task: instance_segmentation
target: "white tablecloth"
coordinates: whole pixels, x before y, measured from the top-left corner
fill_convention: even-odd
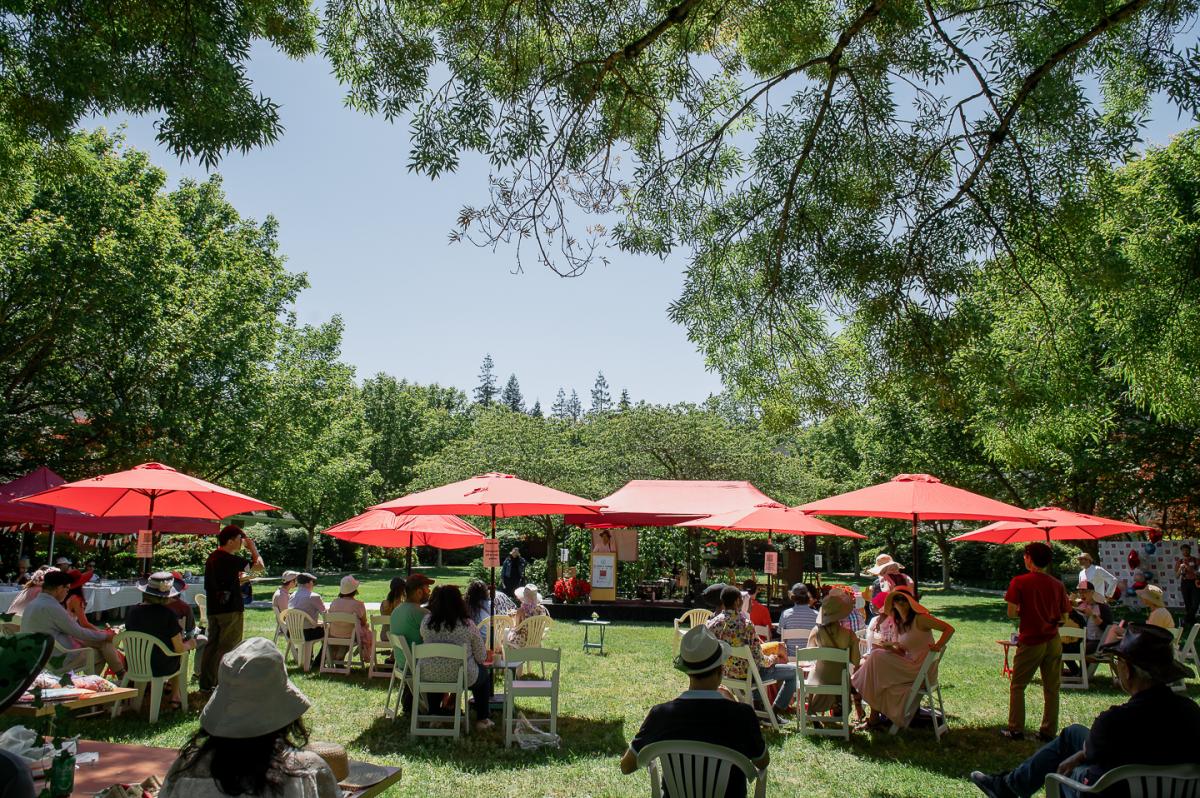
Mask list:
[[[141,592],[133,585],[96,585],[90,584],[84,586],[83,590],[88,614],[137,605],[141,600]],[[0,586],[0,613],[7,612],[8,608],[20,592],[10,586]],[[189,584],[185,597],[189,604],[195,605],[194,593],[202,590],[202,584]]]

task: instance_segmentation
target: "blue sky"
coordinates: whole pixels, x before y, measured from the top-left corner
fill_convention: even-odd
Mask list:
[[[321,57],[295,63],[262,45],[254,48],[251,74],[256,90],[280,104],[285,133],[273,147],[227,155],[219,167],[228,196],[241,213],[260,220],[270,213],[280,220],[280,243],[291,270],[307,272],[311,284],[295,308],[302,322],[316,323],[340,313],[346,324],[343,353],[363,377],[382,371],[417,382],[474,387],[483,355],[492,354],[501,383],[516,372],[529,405],[538,397],[547,409],[560,386],[577,389],[586,404],[597,371],[604,371],[614,396],[627,387],[634,398],[655,402],[700,401],[722,387],[682,330],[666,318],[666,307],[679,294],[686,257],[678,254],[665,261],[608,251],[609,266],[595,265],[583,277],[564,279],[534,264],[514,275],[515,253],[504,246],[494,251],[446,241],[459,207],[485,201],[487,164],[466,161],[459,172],[433,181],[407,172],[407,127],[344,108],[343,93]],[[147,151],[174,179],[207,176],[198,162],[182,163],[155,143],[152,118],[112,117],[102,121],[111,128],[124,123],[129,144]],[[1159,104],[1146,139],[1160,144],[1184,126],[1173,111]]]

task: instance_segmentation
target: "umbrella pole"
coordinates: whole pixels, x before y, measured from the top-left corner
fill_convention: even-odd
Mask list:
[[[56,533],[54,528],[51,527],[49,544],[48,565],[54,565],[54,549]]]
[[[494,564],[490,570],[489,600],[493,615],[495,614],[495,578],[496,572]],[[493,541],[496,537],[496,505],[492,503],[491,508],[490,534]]]
[[[412,544],[411,531],[410,533],[410,542],[407,548],[407,575],[411,577],[412,571],[412,560],[413,548]]]
[[[919,600],[919,550],[918,538],[919,524],[918,515],[914,513],[912,521],[912,535],[913,569],[914,594]]]
[[[147,526],[151,536],[151,541],[153,544],[153,533],[154,529],[153,518],[155,496],[152,492],[149,496],[148,522]],[[144,577],[149,577],[151,558],[147,557],[142,560],[142,569]]]
[[[768,581],[767,604],[768,608],[773,598],[773,591],[775,579],[775,574],[767,573]],[[772,533],[769,529],[767,539],[768,547],[768,551],[773,550]]]

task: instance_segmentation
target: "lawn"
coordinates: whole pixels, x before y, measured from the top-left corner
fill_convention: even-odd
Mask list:
[[[650,706],[674,697],[685,685],[684,677],[671,669],[671,627],[663,624],[620,624],[609,628],[607,656],[584,655],[581,650],[582,628],[566,622],[553,625],[547,644],[563,649],[563,667],[559,730],[563,748],[532,753],[504,749],[500,728],[460,740],[409,739],[406,722],[394,723],[381,717],[387,680],[307,675],[296,670],[291,677],[315,704],[306,717],[315,738],[344,744],[352,756],[404,767],[404,781],[386,795],[458,798],[465,795],[529,797],[648,796],[647,774],[621,776],[616,762]],[[938,744],[929,730],[915,730],[895,736],[856,733],[850,741],[805,738],[790,730],[767,734],[772,760],[769,771],[770,795],[837,796],[979,796],[965,778],[972,769],[994,770],[1010,767],[1034,750],[1034,742],[1009,743],[995,733],[1006,719],[1007,683],[1000,675],[1000,650],[995,642],[1010,632],[999,598],[929,591],[927,604],[934,613],[958,627],[941,669],[941,683],[951,731]],[[196,715],[168,715],[153,728],[133,718],[80,721],[78,731],[88,738],[176,747],[197,727]],[[1089,723],[1098,712],[1123,699],[1109,684],[1106,671],[1089,692],[1065,691],[1060,724]],[[249,610],[246,619],[247,634],[270,636],[272,618],[269,610]],[[386,594],[387,578],[364,580],[362,598],[375,602]],[[1040,691],[1036,683],[1029,690],[1028,715],[1033,725],[1041,713]],[[433,571],[445,581],[464,582],[461,570]],[[336,578],[321,580],[326,598],[336,593]]]

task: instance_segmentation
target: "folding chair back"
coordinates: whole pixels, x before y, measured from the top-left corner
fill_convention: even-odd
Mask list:
[[[760,675],[749,646],[731,647],[730,658],[737,657],[747,661],[747,673],[744,679],[737,679],[727,676],[723,677],[722,684],[729,688],[739,699],[743,703],[754,706],[754,697],[757,695],[764,709],[755,711],[760,718],[769,722],[774,729],[778,730],[780,726],[765,688],[766,684],[775,683],[775,679],[765,683]]]
[[[207,599],[206,593],[198,592],[195,596],[196,605],[198,610],[198,625],[207,630],[208,622]]]
[[[392,645],[393,663],[387,694],[385,698],[385,717],[392,718],[397,718],[401,715],[402,699],[405,688],[412,692],[412,654],[411,649],[406,638],[401,635],[389,635],[389,641]],[[397,691],[394,706],[392,700],[392,691],[394,687]]]
[[[673,640],[674,651],[678,654],[679,646],[679,642],[683,635],[692,627],[704,623],[712,617],[713,613],[707,609],[697,608],[688,611],[678,618],[673,621],[675,634]]]
[[[374,615],[369,617],[370,628],[374,641],[372,662],[368,674],[368,678],[390,678],[393,668],[386,660],[391,650],[391,646],[388,633],[390,628],[390,615]]]
[[[814,647],[799,649],[794,658],[797,664],[804,662],[829,662],[841,665],[841,678],[839,683],[827,685],[808,684],[798,671],[797,710],[796,715],[800,733],[808,735],[839,736],[849,740],[850,734],[850,708],[851,698],[849,676],[849,650],[830,647]],[[840,702],[840,712],[832,712],[828,715],[810,713],[807,700],[809,696],[836,696]]]
[[[121,688],[133,683],[138,687],[138,702],[140,706],[146,685],[150,686],[150,713],[149,720],[152,724],[157,722],[164,684],[177,676],[181,667],[183,655],[168,649],[158,638],[139,632],[123,631],[114,637],[114,644],[125,654],[126,672],[120,683]],[[157,676],[153,674],[151,662],[154,650],[175,659],[175,670],[167,675]],[[116,717],[123,702],[113,702],[111,716]]]
[[[1067,689],[1080,689],[1087,690],[1089,686],[1089,672],[1086,660],[1086,633],[1084,629],[1062,626],[1059,631],[1064,644],[1078,643],[1078,650],[1073,652],[1063,650],[1062,659],[1064,663],[1074,663],[1081,673],[1077,676],[1063,675],[1061,679],[1061,687]]]
[[[755,632],[759,639],[764,642],[769,641],[771,637],[771,627],[768,625],[756,625],[754,627]]]
[[[358,617],[352,613],[334,613],[326,612],[324,616],[323,628],[324,632],[320,672],[347,675],[351,673],[354,657],[357,653],[360,664],[365,666],[359,636]],[[351,633],[337,632],[336,626],[349,627]]]
[[[550,733],[557,734],[557,723],[561,654],[560,650],[535,647],[526,647],[506,651],[504,672],[505,689],[504,696],[504,726],[506,747],[510,747],[515,737],[515,700],[519,697],[528,698],[533,697],[550,698],[550,711],[548,719],[532,719],[527,721],[532,725],[547,724]],[[541,664],[543,678],[537,679],[516,676],[529,663]],[[546,665],[553,666],[547,676]]]
[[[1188,765],[1162,766],[1124,765],[1108,771],[1093,785],[1086,785],[1055,773],[1048,775],[1045,782],[1046,798],[1061,798],[1065,787],[1078,795],[1092,795],[1106,793],[1113,786],[1123,784],[1127,788],[1130,798],[1200,798],[1200,765]]]
[[[303,671],[307,672],[311,669],[312,651],[315,641],[305,640],[305,630],[316,628],[316,624],[306,613],[298,609],[289,609],[280,614],[286,631],[285,639],[288,650],[288,655],[292,657],[294,663],[300,666]]]
[[[735,768],[743,773],[748,784],[755,781],[754,798],[764,798],[766,791],[766,772],[757,770],[751,761],[741,753],[721,746],[686,740],[673,740],[653,743],[644,747],[638,755],[638,767],[647,767],[650,773],[652,798],[662,798],[664,784],[668,794],[674,798],[721,798],[725,796],[730,776]]]
[[[790,657],[794,654],[796,650],[807,647],[811,629],[780,629],[781,640],[787,648]]]
[[[446,736],[459,737],[461,727],[469,730],[467,719],[467,660],[468,652],[465,646],[442,643],[412,645],[412,679],[413,705],[411,713],[410,732],[411,736]],[[422,714],[420,710],[420,699],[426,693],[453,694],[453,729],[446,729],[432,724],[448,719],[445,715]],[[457,666],[457,678],[452,681],[436,681],[422,678],[422,665],[432,659],[451,659]]]
[[[1197,677],[1200,677],[1200,657],[1197,653],[1197,638],[1200,633],[1200,623],[1197,623],[1192,626],[1187,635],[1182,641],[1180,645],[1180,657],[1183,662],[1192,666],[1197,672]]]
[[[905,702],[904,709],[904,717],[910,722],[922,705],[927,704],[931,715],[936,740],[940,741],[940,737],[948,730],[937,673],[937,666],[944,652],[931,650],[926,656]],[[899,725],[894,721],[889,731],[893,735],[899,732]]]

